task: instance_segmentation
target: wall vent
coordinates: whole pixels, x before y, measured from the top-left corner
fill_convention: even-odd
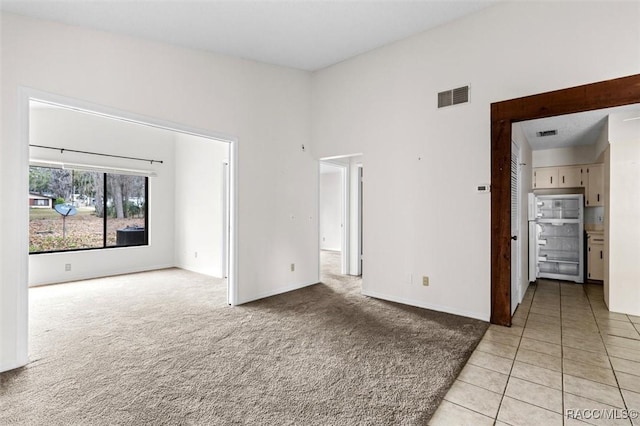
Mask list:
[[[541,131],[537,132],[537,136],[539,137],[543,137],[557,135],[557,130],[548,130],[544,131]]]
[[[465,86],[445,91],[438,93],[438,108],[460,104],[469,102],[469,86]]]

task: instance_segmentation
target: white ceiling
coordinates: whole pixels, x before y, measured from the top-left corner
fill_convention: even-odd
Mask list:
[[[640,118],[640,104],[634,104],[625,106],[564,115],[541,119],[531,120],[519,123],[533,151],[539,150],[577,146],[594,144],[598,138],[605,124],[608,115],[616,112],[637,111]],[[557,130],[557,135],[541,137],[537,136],[537,132],[548,130]]]
[[[161,1],[157,0],[135,1],[107,0],[0,0],[0,6],[3,11],[149,39],[278,65],[312,71],[326,67],[365,52],[449,22],[494,4],[498,0],[475,0],[469,1],[447,0],[287,0],[253,0],[217,1],[213,0]]]

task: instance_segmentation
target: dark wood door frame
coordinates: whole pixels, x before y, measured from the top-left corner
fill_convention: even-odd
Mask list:
[[[640,74],[504,101],[491,104],[491,314],[490,323],[506,326],[511,326],[511,232],[510,209],[511,139],[511,125],[515,122],[639,103],[640,103]]]

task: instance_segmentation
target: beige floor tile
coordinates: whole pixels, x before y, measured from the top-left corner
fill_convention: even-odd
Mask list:
[[[523,315],[516,317],[514,316],[512,319],[512,326],[522,327],[526,324],[527,320],[527,318]]]
[[[507,345],[515,346],[519,346],[520,336],[511,335],[500,331],[496,331],[495,329],[488,329],[484,335],[483,340],[490,340],[499,343]]]
[[[596,318],[596,320],[599,326],[603,326],[611,328],[618,328],[626,330],[634,330],[633,324],[629,321],[622,321],[606,319]]]
[[[494,324],[489,325],[489,330],[494,331],[501,333],[507,334],[512,336],[516,336],[518,337],[522,335],[524,329],[521,327],[516,326],[508,327],[499,326]]]
[[[565,417],[564,421],[564,425],[567,426],[585,426],[590,424],[576,419],[571,418],[567,418]]]
[[[556,357],[538,352],[526,349],[520,348],[516,355],[516,360],[522,362],[557,371],[562,372],[562,360],[560,357]]]
[[[613,371],[608,369],[597,367],[593,365],[583,363],[571,360],[565,358],[563,361],[563,373],[586,379],[613,386],[617,386],[617,383],[613,374]]]
[[[620,389],[616,386],[611,386],[565,374],[563,376],[564,388],[564,392],[579,396],[616,407],[620,408],[624,408],[624,403],[621,396]]]
[[[635,350],[628,348],[621,347],[612,345],[607,346],[607,351],[609,355],[615,357],[629,360],[637,362],[640,362],[640,351]]]
[[[477,366],[486,368],[504,374],[509,374],[513,363],[513,360],[505,358],[488,353],[477,351],[472,354],[468,361],[468,364],[476,365]]]
[[[616,407],[571,394],[567,393],[564,393],[564,405],[565,415],[571,416],[573,412],[574,417],[578,411],[582,409],[582,413],[592,413],[594,409],[602,413],[603,412],[616,412]],[[596,416],[590,416],[592,417],[581,419],[593,425],[621,425],[630,426],[629,420],[621,418],[603,419],[605,418],[596,418]],[[621,413],[620,409],[617,411]]]
[[[560,318],[560,312],[559,308],[557,309],[542,308],[537,306],[532,305],[531,310],[530,308],[530,313],[534,313],[542,315]]]
[[[638,324],[640,324],[640,317],[631,315],[628,315],[629,320],[633,323]]]
[[[541,322],[556,325],[558,324],[558,317],[556,316],[552,316],[544,315],[532,312],[528,315],[528,319],[527,323],[532,322]]]
[[[568,315],[579,316],[589,316],[593,317],[593,312],[589,303],[585,301],[586,302],[580,303],[569,303],[565,302],[561,303],[562,316]]]
[[[516,361],[513,366],[511,376],[539,384],[552,388],[560,390],[562,389],[562,373],[533,365]]]
[[[529,320],[526,325],[526,329],[532,329],[539,330],[544,332],[549,331],[555,333],[561,333],[561,325],[557,320],[553,323],[542,322],[535,320]]]
[[[629,321],[629,318],[624,314],[607,311],[599,311],[596,313],[594,313],[597,319],[598,318],[616,320],[625,321]]]
[[[578,311],[578,312],[570,310],[564,310],[562,313],[562,319],[565,320],[578,321],[576,322],[584,321],[595,322],[594,316],[591,312],[587,311]]]
[[[640,340],[640,333],[634,329],[630,330],[625,329],[605,327],[601,326],[600,329],[603,335],[613,336],[631,339]]]
[[[504,392],[509,376],[498,372],[481,367],[476,366],[468,363],[463,369],[457,378],[457,380],[467,383],[501,394]]]
[[[638,413],[640,413],[640,393],[633,392],[628,390],[622,390],[623,397],[628,409],[633,410]]]
[[[640,350],[640,340],[634,340],[626,338],[620,337],[608,336],[604,336],[603,339],[606,345],[613,345],[617,346],[624,347],[636,350]]]
[[[638,376],[640,376],[640,363],[638,362],[628,360],[611,356],[610,358],[614,371],[618,371]]]
[[[545,425],[551,426],[556,425],[560,426],[564,423],[562,415],[512,398],[505,396],[501,405],[497,420],[502,421],[511,425],[526,426],[530,425],[534,426]]]
[[[519,349],[525,349],[549,355],[557,357],[562,357],[562,349],[561,345],[531,339],[527,338],[522,338]]]
[[[445,400],[443,400],[427,425],[438,426],[465,426],[484,425],[489,426],[493,425],[493,418],[482,415],[478,413]]]
[[[563,313],[569,310],[573,310],[577,311],[582,310],[587,312],[590,314],[592,313],[591,306],[586,298],[579,300],[572,300],[567,297],[563,297],[561,303],[561,308]]]
[[[546,331],[531,329],[526,326],[522,337],[530,338],[531,339],[543,341],[551,343],[560,344],[561,342],[561,336],[560,332],[555,333],[555,332]]]
[[[568,327],[582,330],[583,329],[587,329],[591,331],[598,331],[597,322],[591,317],[586,316],[582,317],[572,316],[567,316],[563,315],[562,322],[562,327]]]
[[[634,392],[640,393],[640,377],[626,373],[620,372],[616,372],[615,374],[619,384],[620,388],[633,391]]]
[[[485,352],[505,358],[514,359],[517,351],[517,346],[505,345],[489,340],[482,340],[475,349],[479,351]]]
[[[611,370],[612,368],[608,357],[605,352],[594,352],[586,351],[565,346],[563,349],[563,356],[564,358],[604,368]]]
[[[562,345],[578,349],[594,352],[606,352],[602,339],[598,336],[594,338],[586,338],[583,336],[567,335],[563,335],[562,341]]]
[[[510,377],[505,394],[505,395],[521,401],[562,414],[562,391],[551,388],[514,377]]]
[[[497,412],[500,405],[501,395],[473,385],[464,382],[456,381],[446,394],[444,399],[448,401],[487,416],[495,418]]]

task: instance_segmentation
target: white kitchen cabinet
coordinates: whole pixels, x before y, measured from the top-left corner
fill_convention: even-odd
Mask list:
[[[534,168],[534,174],[533,185],[534,189],[557,188],[558,186],[558,167],[544,167],[540,168]]]
[[[604,206],[604,169],[603,164],[593,164],[586,166],[586,191],[585,204],[587,207]]]
[[[583,180],[582,176],[583,166],[563,166],[558,168],[558,187],[563,188],[574,188],[583,187]]]
[[[588,232],[588,260],[587,258],[588,279],[593,280],[604,280],[604,237],[602,232]]]

